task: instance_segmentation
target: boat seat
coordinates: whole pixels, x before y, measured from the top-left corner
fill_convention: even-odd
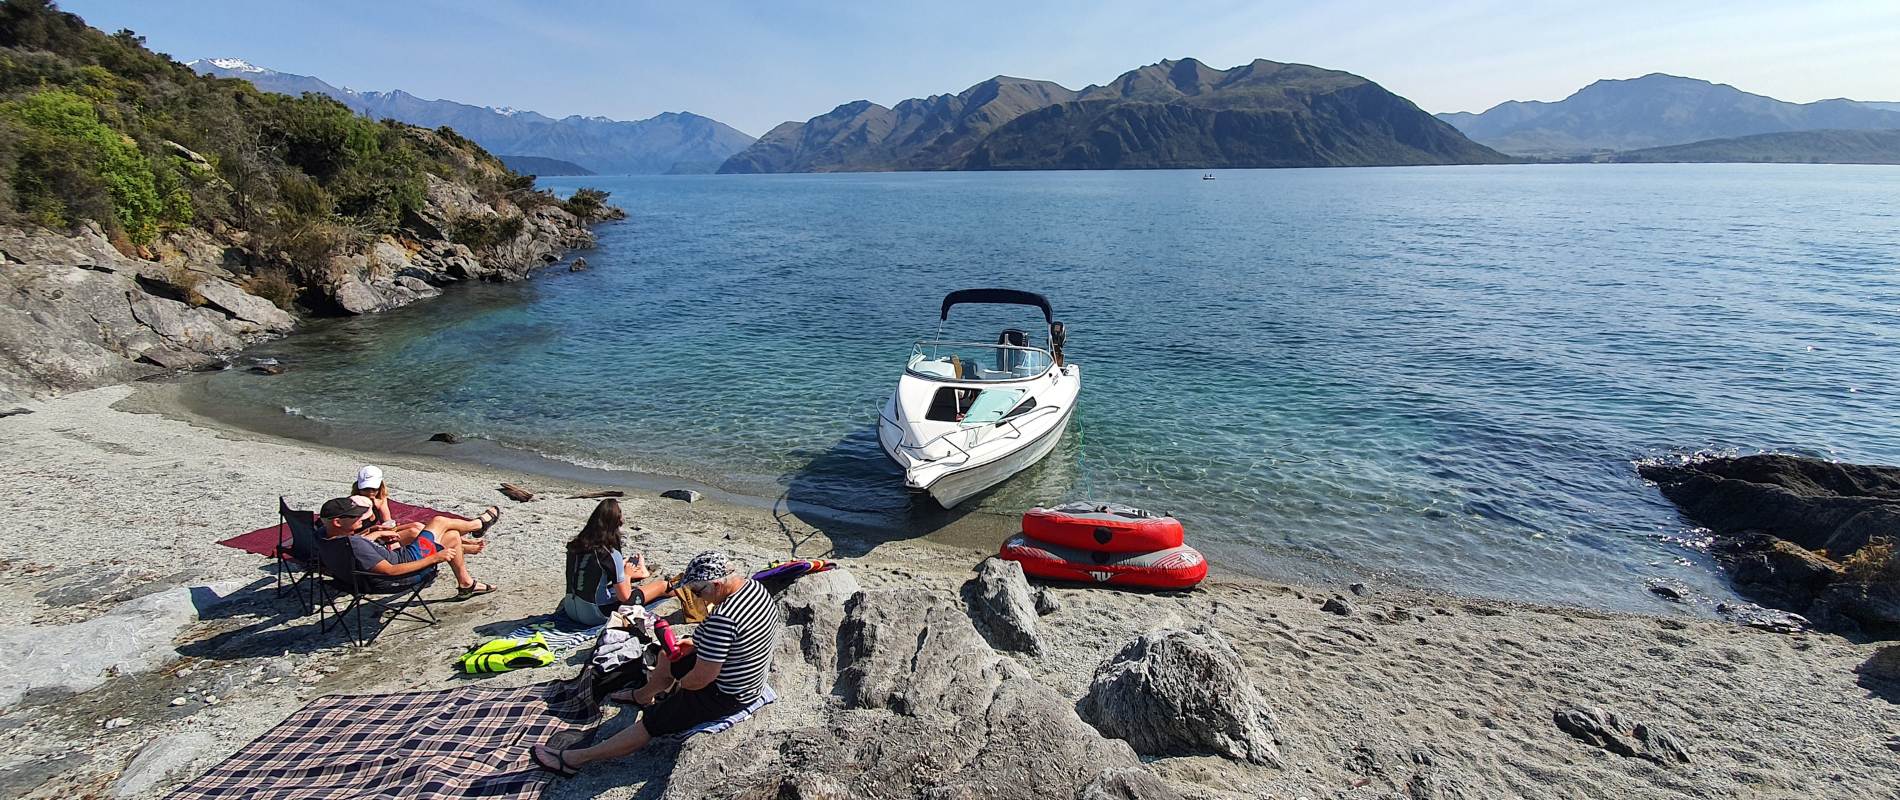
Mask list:
[[[914,360],[909,366],[912,371],[922,374],[945,379],[955,379],[954,369],[952,365],[946,361],[926,359]]]

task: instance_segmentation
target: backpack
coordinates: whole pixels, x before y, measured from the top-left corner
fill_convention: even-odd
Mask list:
[[[609,568],[602,560],[600,552],[590,553],[591,558],[584,558],[572,562],[567,577],[567,589],[557,609],[558,614],[574,622],[590,627],[601,625],[607,622],[608,617],[594,601],[601,582],[608,579]],[[591,564],[595,569],[588,569]]]

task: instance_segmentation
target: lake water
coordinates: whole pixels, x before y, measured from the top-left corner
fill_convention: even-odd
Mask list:
[[[1077,418],[1051,458],[978,502],[975,514],[1013,514],[1034,503],[1093,496],[1176,513],[1217,567],[1282,577],[1328,562],[1477,594],[1616,607],[1644,606],[1643,580],[1666,575],[1726,598],[1722,580],[1671,507],[1634,475],[1633,461],[1707,451],[1778,450],[1900,464],[1900,167],[1742,165],[1577,165],[1221,172],[1214,182],[1176,171],[562,178],[543,182],[563,192],[584,184],[610,190],[631,219],[602,227],[587,269],[508,286],[470,287],[396,313],[324,325],[254,352],[294,364],[284,376],[223,373],[209,385],[219,400],[353,426],[363,445],[450,430],[595,466],[687,475],[745,494],[849,511],[899,530],[942,523],[913,509],[874,441],[876,407],[894,386],[912,342],[936,332],[938,302],[949,289],[999,285],[1041,291],[1052,299],[1084,378]],[[1030,309],[961,313],[945,331],[990,340],[1004,324],[1037,319]]]

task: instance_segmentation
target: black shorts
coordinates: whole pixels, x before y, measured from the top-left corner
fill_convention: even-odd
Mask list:
[[[720,690],[713,684],[698,690],[679,689],[642,713],[642,722],[650,736],[659,737],[680,733],[699,725],[729,716],[745,708],[748,703]],[[672,671],[676,679],[684,676],[696,663],[696,657],[691,655],[673,664]]]

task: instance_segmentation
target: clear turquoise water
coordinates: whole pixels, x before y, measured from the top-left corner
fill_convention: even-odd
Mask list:
[[[1275,575],[1329,560],[1473,593],[1618,607],[1644,605],[1643,579],[1668,575],[1724,597],[1721,579],[1667,503],[1635,476],[1632,461],[1703,451],[1786,450],[1854,460],[1900,463],[1900,169],[1876,166],[1581,166],[1225,171],[1213,182],[1182,172],[603,177],[546,181],[560,191],[587,184],[609,189],[631,219],[601,228],[589,270],[507,286],[470,287],[397,313],[321,326],[254,352],[294,363],[282,377],[229,372],[213,379],[219,398],[354,426],[357,435],[407,441],[447,429],[594,465],[691,475],[740,492],[859,512],[901,531],[920,523],[874,443],[875,408],[892,388],[912,341],[935,332],[937,301],[952,288],[1002,285],[1046,292],[1070,330],[1069,358],[1084,368],[1078,420],[1051,459],[980,502],[980,514],[1085,495],[1175,512],[1220,567]],[[985,339],[1022,311],[952,317],[952,330]]]

